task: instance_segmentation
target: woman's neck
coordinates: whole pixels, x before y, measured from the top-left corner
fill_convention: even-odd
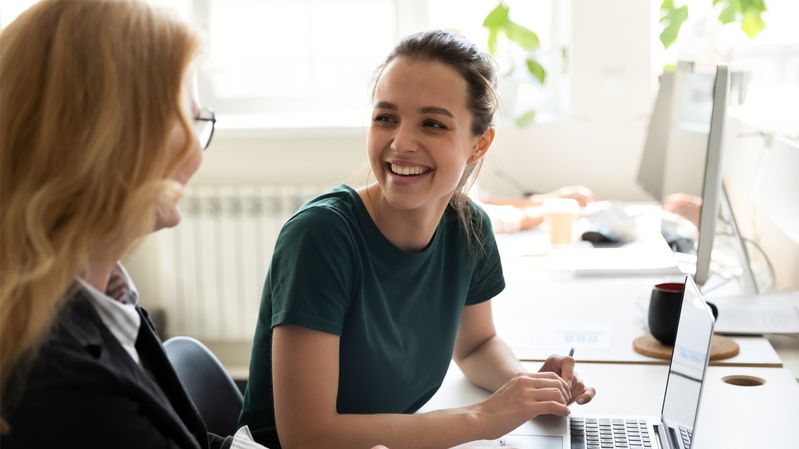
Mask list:
[[[395,246],[407,252],[418,252],[424,250],[429,244],[433,237],[447,206],[446,201],[437,207],[426,207],[409,210],[399,210],[392,207],[383,195],[380,186],[376,183],[358,190],[359,195],[363,201],[372,219],[382,234]]]
[[[111,275],[115,268],[124,251],[103,250],[101,251],[91,251],[89,257],[89,263],[85,272],[80,274],[81,278],[100,292],[106,292]]]

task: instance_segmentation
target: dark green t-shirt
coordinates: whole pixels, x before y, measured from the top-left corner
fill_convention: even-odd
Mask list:
[[[278,238],[265,283],[254,341],[249,378],[240,423],[248,425],[256,441],[275,449],[279,447],[275,425],[272,388],[272,331],[275,326],[288,323],[340,336],[340,365],[337,407],[338,413],[413,413],[437,391],[448,368],[463,307],[491,299],[505,287],[499,255],[488,218],[482,210],[472,205],[482,242],[469,247],[465,233],[454,209],[448,207],[428,247],[417,253],[408,253],[391,244],[378,229],[356,191],[343,185],[306,203],[284,226]]]

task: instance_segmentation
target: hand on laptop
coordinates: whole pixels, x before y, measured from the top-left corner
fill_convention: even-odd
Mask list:
[[[516,428],[526,421],[547,414],[565,416],[570,413],[567,405],[570,400],[570,385],[554,373],[550,372],[543,373],[519,373],[497,390],[486,400],[476,405],[475,409],[486,434],[489,438],[498,438]]]
[[[584,404],[592,400],[597,391],[592,387],[586,387],[582,380],[574,370],[575,360],[571,356],[551,355],[544,363],[539,372],[551,372],[556,374],[569,385],[569,391],[570,395],[568,404],[575,402],[579,404]]]

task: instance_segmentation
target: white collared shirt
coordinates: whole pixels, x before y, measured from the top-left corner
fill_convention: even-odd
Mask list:
[[[120,298],[114,299],[106,292],[101,292],[81,278],[77,277],[78,282],[90,293],[91,302],[104,324],[117,339],[125,350],[138,365],[140,360],[135,344],[141,324],[141,317],[136,309],[139,296],[138,291],[123,266],[117,262],[108,285],[119,284],[119,281],[124,282],[126,288],[122,288]],[[235,434],[232,442],[231,449],[269,449],[253,441],[248,426],[242,426]]]
[[[104,292],[101,292],[80,277],[76,279],[90,294],[91,303],[106,326],[117,339],[125,350],[138,365],[140,361],[135,345],[142,319],[136,309],[138,301],[138,291],[125,270],[121,264],[117,264],[110,277],[121,276],[127,285],[127,291],[120,299],[114,299]]]

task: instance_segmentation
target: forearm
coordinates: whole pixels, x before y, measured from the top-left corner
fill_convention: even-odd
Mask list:
[[[483,202],[487,204],[502,205],[509,206],[513,206],[518,208],[522,208],[538,206],[543,203],[543,197],[537,198],[539,195],[534,196],[525,198],[520,198],[492,197],[487,200]]]
[[[541,207],[529,207],[524,209],[524,215],[522,219],[521,228],[522,230],[526,230],[534,227],[540,225],[544,221],[543,212]]]
[[[459,359],[455,360],[467,379],[472,383],[491,392],[495,391],[503,385],[515,375],[524,371],[523,367],[506,343],[494,335],[469,354]]]
[[[384,445],[392,449],[438,449],[449,448],[466,442],[484,438],[476,405],[464,408],[441,410],[420,414],[338,414],[312,426],[307,424],[293,432],[280,431],[283,449],[324,448],[337,449],[368,448],[378,444]],[[296,440],[291,438],[292,433],[297,436]]]

